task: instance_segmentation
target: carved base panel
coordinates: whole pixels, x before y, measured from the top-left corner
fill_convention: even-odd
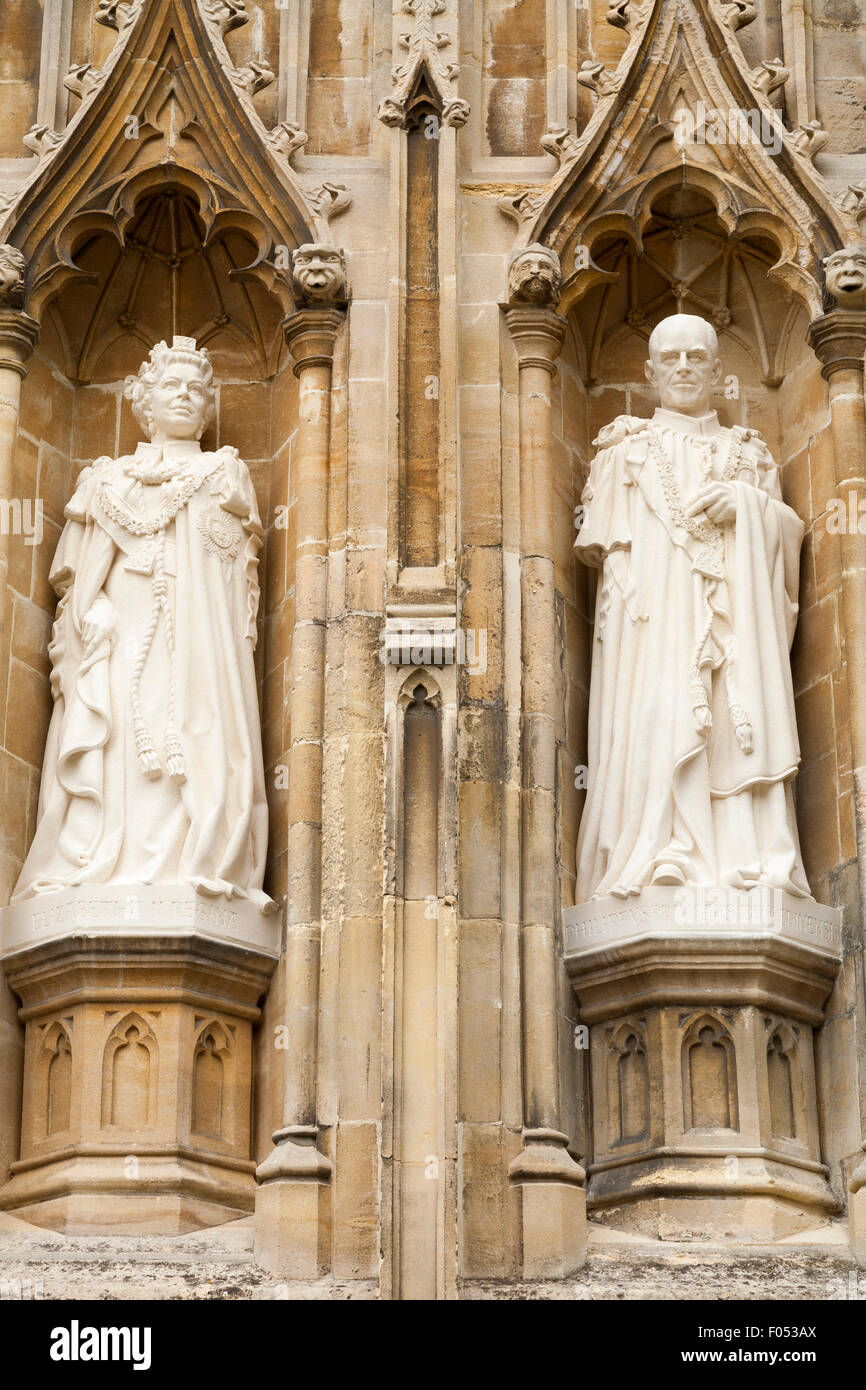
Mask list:
[[[79,929],[74,933],[4,954],[3,965],[11,986],[21,1000],[20,1016],[25,1024],[24,1098],[20,1157],[0,1195],[0,1207],[36,1224],[71,1233],[179,1233],[247,1215],[254,1207],[255,1181],[251,1150],[252,1029],[275,962],[275,953],[191,933],[135,935]]]
[[[655,887],[630,900],[601,900],[565,913],[566,962],[589,1037],[593,1127],[587,1203],[591,1219],[660,1238],[770,1241],[819,1224],[840,1209],[821,1162],[812,1038],[838,967],[841,944],[838,912],[776,891],[717,890],[709,912],[709,893]]]
[[[255,1197],[254,1164],[250,1161],[231,1169],[223,1155],[210,1157],[175,1149],[166,1153],[150,1153],[141,1147],[122,1153],[100,1152],[82,1147],[73,1148],[67,1156],[29,1168],[17,1163],[12,1177],[0,1194],[0,1207],[35,1225],[69,1234],[180,1234],[252,1214]]]

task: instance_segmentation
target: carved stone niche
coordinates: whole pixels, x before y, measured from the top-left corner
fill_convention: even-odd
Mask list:
[[[176,1234],[246,1216],[254,1210],[255,1182],[251,1140],[252,1033],[279,950],[280,921],[246,900],[203,897],[185,885],[167,888],[102,886],[51,893],[18,902],[0,912],[2,963],[10,985],[20,999],[25,1043],[21,1155],[0,1195],[0,1207],[36,1225],[73,1234]]]
[[[840,912],[775,889],[687,888],[655,886],[627,899],[608,897],[563,911],[565,963],[579,1004],[580,1021],[589,1027],[593,1130],[586,1205],[593,1221],[659,1238],[771,1241],[821,1224],[840,1209],[820,1154],[812,1041],[841,960]]]

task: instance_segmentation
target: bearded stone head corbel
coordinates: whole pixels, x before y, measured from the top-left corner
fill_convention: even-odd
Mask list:
[[[554,250],[536,242],[513,253],[509,261],[508,274],[509,296],[512,302],[525,304],[552,305],[558,300],[561,287],[561,272],[559,258]]]
[[[839,307],[861,309],[866,308],[866,245],[848,245],[825,258],[824,265],[827,291],[832,295]]]
[[[319,244],[308,243],[299,247],[292,254],[292,277],[294,293],[302,306],[322,305],[339,305],[345,302],[347,286],[345,254],[341,249]]]
[[[27,265],[25,257],[19,249],[7,244],[0,244],[0,308],[22,308],[25,302]]]

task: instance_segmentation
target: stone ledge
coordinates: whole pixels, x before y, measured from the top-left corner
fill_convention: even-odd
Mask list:
[[[188,884],[151,886],[145,885],[94,885],[42,894],[22,900],[0,910],[0,949],[4,955],[70,935],[93,934],[133,938],[150,934],[183,936],[195,935],[248,947],[278,957],[280,947],[281,921],[279,913],[263,914],[256,905],[247,899],[203,896]]]

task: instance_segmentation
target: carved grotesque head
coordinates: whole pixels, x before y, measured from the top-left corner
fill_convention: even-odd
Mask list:
[[[557,253],[550,248],[536,243],[514,253],[509,264],[508,279],[511,299],[524,303],[549,304],[558,299],[561,283],[560,263]]]
[[[22,307],[24,302],[26,283],[26,261],[20,250],[7,244],[0,244],[0,307]]]
[[[318,303],[338,303],[345,297],[346,275],[345,258],[341,249],[317,244],[304,244],[293,252],[293,284],[295,292],[301,302],[309,304]]]
[[[155,346],[136,376],[127,377],[124,394],[132,403],[132,411],[152,441],[199,439],[215,413],[216,403],[212,365],[206,349],[198,349],[193,338],[175,336],[170,348],[164,340]]]
[[[650,357],[645,367],[647,379],[658,390],[661,407],[686,415],[698,416],[709,413],[712,389],[721,376],[722,367],[717,336],[712,324],[696,315],[676,314],[663,319],[653,331],[649,340]]]
[[[827,257],[824,262],[827,289],[840,306],[861,308],[866,306],[866,246],[849,245]]]

